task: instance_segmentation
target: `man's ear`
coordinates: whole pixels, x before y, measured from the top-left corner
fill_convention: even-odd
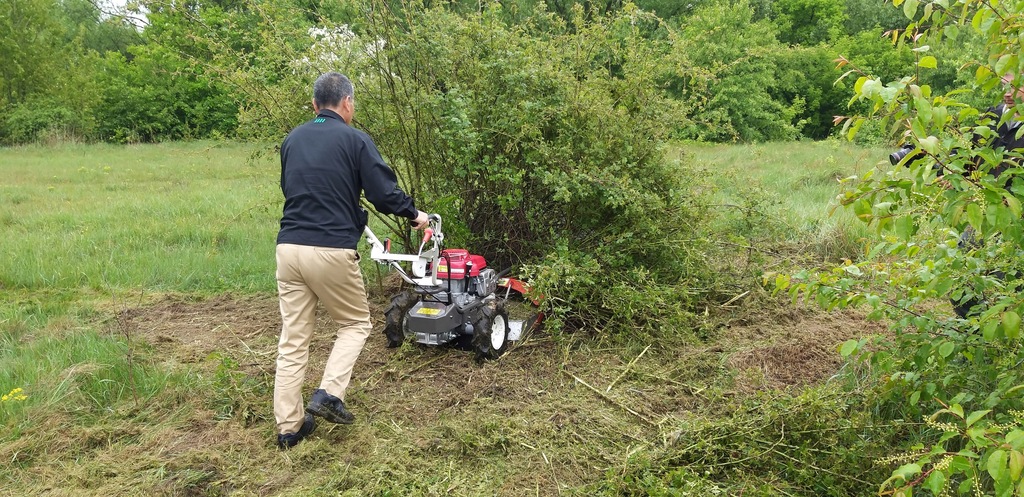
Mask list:
[[[315,114],[318,114],[320,109],[318,107],[315,99],[313,99],[311,100],[312,104],[312,107]]]

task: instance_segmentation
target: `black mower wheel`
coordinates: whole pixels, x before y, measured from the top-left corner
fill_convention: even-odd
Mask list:
[[[507,350],[509,343],[508,337],[509,333],[509,326],[508,315],[503,306],[495,303],[491,303],[483,308],[481,315],[474,324],[473,341],[477,361],[498,359]]]
[[[407,292],[402,292],[392,297],[391,302],[384,312],[385,318],[385,325],[383,332],[388,341],[387,348],[396,348],[414,335],[409,330],[407,325],[408,311],[416,304],[416,297]]]

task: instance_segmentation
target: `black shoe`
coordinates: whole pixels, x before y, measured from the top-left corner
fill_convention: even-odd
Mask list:
[[[343,401],[321,389],[314,390],[312,397],[305,410],[310,414],[324,418],[327,422],[343,424],[350,424],[354,422],[355,418],[347,409]]]
[[[302,425],[297,433],[279,434],[277,439],[278,445],[280,449],[285,449],[293,447],[315,430],[315,421],[312,415],[306,414]]]

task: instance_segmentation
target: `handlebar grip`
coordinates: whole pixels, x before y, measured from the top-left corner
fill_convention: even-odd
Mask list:
[[[428,213],[428,222],[439,222],[442,220],[441,219],[440,215],[436,214]],[[409,222],[410,226],[415,226],[416,224],[414,219],[410,219]]]
[[[422,238],[422,243],[426,243],[432,238],[433,234],[433,229],[429,228],[425,228],[424,231],[423,240]]]

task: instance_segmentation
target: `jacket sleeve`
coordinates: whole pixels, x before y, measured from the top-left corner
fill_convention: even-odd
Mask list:
[[[280,158],[281,168],[280,185],[282,192],[285,192],[285,175],[286,153],[286,148],[288,141],[287,136],[280,146]]]
[[[396,175],[393,171],[383,160],[374,144],[366,135],[362,136],[358,160],[363,189],[367,200],[381,213],[397,215],[411,219],[415,219],[418,213],[412,198],[407,195],[399,188]]]

